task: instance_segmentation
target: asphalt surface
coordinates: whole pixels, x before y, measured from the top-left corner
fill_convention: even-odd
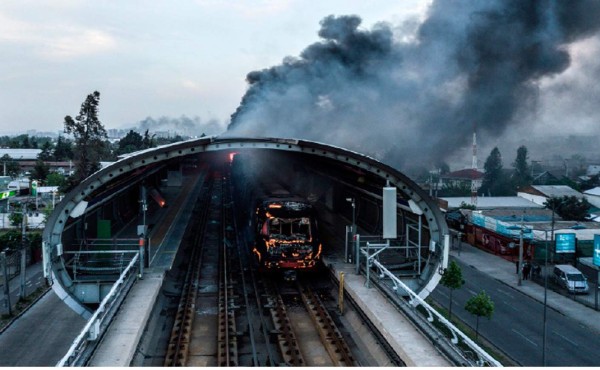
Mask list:
[[[518,287],[514,264],[499,257],[492,255],[463,243],[461,257],[454,250],[452,259],[458,263],[462,270],[465,285],[452,293],[453,299],[452,313],[474,329],[476,325],[476,317],[465,310],[464,306],[469,298],[483,290],[488,294],[494,303],[495,309],[491,319],[479,318],[479,334],[519,364],[525,366],[543,366],[544,342],[543,338],[544,322],[543,287],[529,280],[524,280],[522,286]],[[546,341],[545,346],[546,366],[600,366],[600,358],[597,353],[600,348],[596,339],[600,333],[590,320],[598,322],[600,313],[592,310],[555,292],[548,290],[546,312]],[[432,295],[433,299],[447,309],[449,305],[449,289],[439,284]]]
[[[0,336],[0,366],[4,367],[25,366],[54,366],[64,355],[71,345],[73,339],[78,335],[85,325],[86,321],[62,302],[54,292],[49,291],[44,296],[17,320],[12,323]]]

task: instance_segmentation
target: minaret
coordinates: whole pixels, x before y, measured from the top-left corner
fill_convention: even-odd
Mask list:
[[[477,189],[475,179],[475,174],[477,170],[477,154],[476,135],[475,126],[473,132],[472,156],[472,167],[471,190],[471,203],[475,206],[477,206]]]

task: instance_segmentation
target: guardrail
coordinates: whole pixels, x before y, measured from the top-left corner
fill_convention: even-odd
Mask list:
[[[134,256],[126,268],[115,283],[107,295],[102,301],[99,306],[75,340],[68,351],[62,359],[57,363],[56,367],[75,366],[84,366],[90,357],[98,343],[101,336],[110,323],[117,309],[135,280],[138,270],[138,266],[137,262],[140,256],[139,252],[136,251]]]
[[[392,289],[397,293],[401,288],[410,298],[409,304],[416,308],[419,305],[424,308],[428,316],[427,319],[430,323],[434,321],[434,317],[448,329],[452,336],[451,343],[455,345],[459,344],[459,338],[462,343],[468,347],[477,358],[476,365],[481,366],[489,366],[502,367],[502,365],[484,350],[480,347],[449,321],[415,293],[397,277],[386,268],[375,258],[382,249],[380,249],[375,253],[370,256],[368,248],[360,248],[360,252],[365,256],[366,266],[366,271],[369,272],[372,265],[378,269],[380,279],[386,277],[392,281],[393,285]],[[464,351],[457,347],[458,350],[464,353]]]

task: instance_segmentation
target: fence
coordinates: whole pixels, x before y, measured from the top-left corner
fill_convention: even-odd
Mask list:
[[[135,281],[138,272],[140,271],[137,263],[140,257],[139,253],[136,253],[125,270],[114,284],[110,291],[100,304],[81,332],[77,337],[64,357],[55,365],[59,367],[72,366],[84,366],[89,359],[99,342],[102,335],[106,330],[127,293]]]

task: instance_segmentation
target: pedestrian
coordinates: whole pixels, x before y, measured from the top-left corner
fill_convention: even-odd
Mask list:
[[[535,266],[534,270],[534,274],[536,278],[540,278],[541,276],[541,267],[539,264]]]
[[[531,271],[531,266],[529,262],[525,262],[523,266],[523,280],[527,280]]]

